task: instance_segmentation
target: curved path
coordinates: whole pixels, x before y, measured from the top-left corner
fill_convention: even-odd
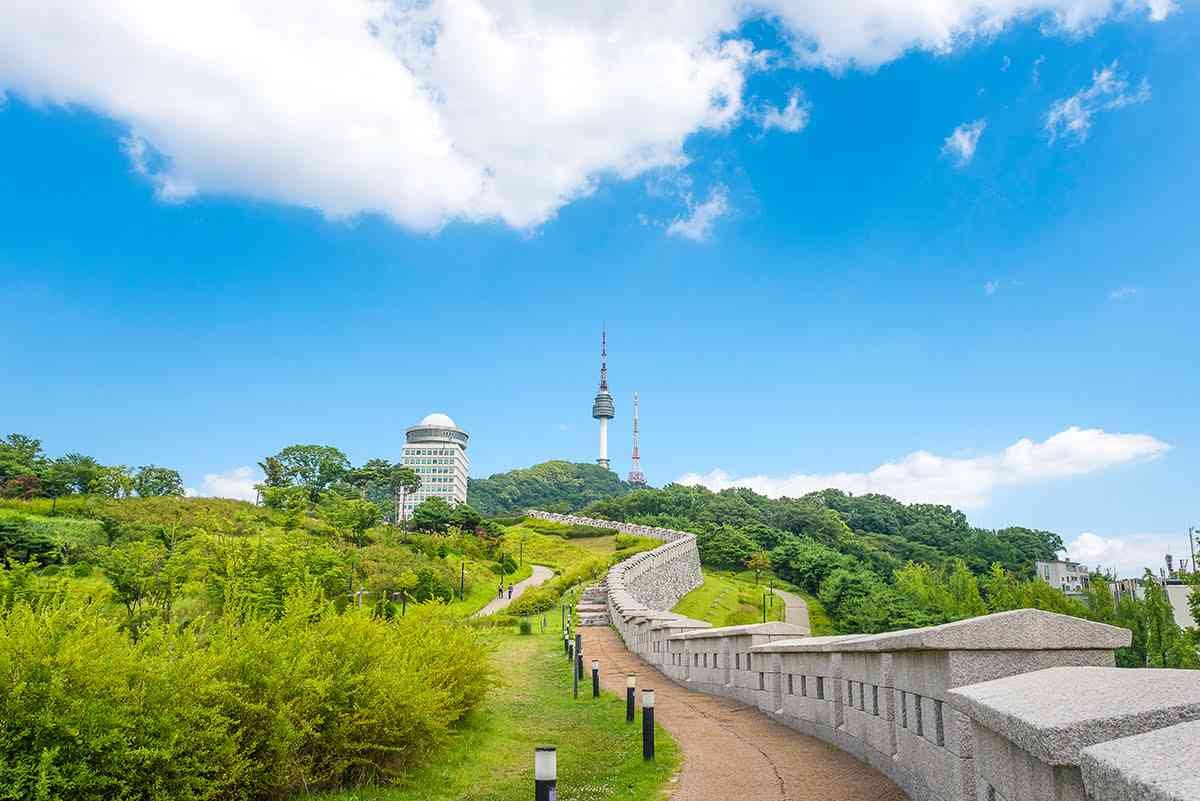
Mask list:
[[[793,593],[774,588],[774,593],[782,599],[786,606],[785,623],[798,625],[811,632],[807,602],[801,597]]]
[[[484,607],[475,613],[476,617],[489,615],[505,608],[520,596],[526,589],[540,585],[551,579],[555,573],[550,568],[540,565],[532,565],[532,573],[530,577],[513,585],[512,597],[494,598]]]
[[[679,801],[908,801],[900,789],[883,775],[848,754],[773,721],[758,710],[731,700],[683,689],[626,649],[615,631],[606,627],[579,627],[584,639],[583,657],[600,660],[602,683],[606,689],[624,697],[626,673],[637,672],[639,690],[648,687],[656,690],[656,720],[673,734],[681,749],[685,760],[670,798]]]

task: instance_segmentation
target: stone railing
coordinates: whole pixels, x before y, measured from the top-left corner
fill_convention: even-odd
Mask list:
[[[687,533],[541,512],[536,516],[661,538],[666,544],[613,567],[608,575],[609,617],[629,648],[682,686],[752,705],[779,722],[845,750],[885,773],[915,801],[1198,801],[1200,785],[1194,766],[1200,758],[1200,671],[1117,669],[1112,651],[1131,642],[1128,630],[1033,609],[1000,613],[933,627],[873,635],[806,637],[800,628],[782,622],[719,628],[669,612],[679,598],[702,581],[694,536]]]
[[[663,541],[664,545],[635,555],[610,568],[606,579],[610,620],[619,622],[621,610],[669,610],[685,595],[703,582],[695,536],[689,533],[670,529],[599,519],[529,510],[527,516],[554,522],[608,529],[621,533],[652,538]]]

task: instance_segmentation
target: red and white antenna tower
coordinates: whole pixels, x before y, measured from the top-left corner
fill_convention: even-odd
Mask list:
[[[638,394],[634,392],[633,435],[633,441],[631,467],[627,477],[627,483],[636,486],[646,486],[646,480],[640,466],[638,417],[639,413],[639,403]]]

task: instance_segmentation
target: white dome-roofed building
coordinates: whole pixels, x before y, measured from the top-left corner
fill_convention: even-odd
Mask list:
[[[422,481],[419,489],[403,501],[402,516],[407,519],[418,504],[430,497],[438,497],[452,504],[466,502],[469,470],[469,459],[466,454],[469,435],[457,425],[449,415],[439,412],[426,415],[418,424],[407,429],[402,462],[414,470]]]

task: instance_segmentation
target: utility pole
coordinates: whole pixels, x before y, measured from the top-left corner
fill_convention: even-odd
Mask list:
[[[1195,541],[1195,533],[1197,529],[1194,527],[1189,527],[1188,529],[1189,545],[1191,553],[1191,560],[1193,572],[1196,572]]]

